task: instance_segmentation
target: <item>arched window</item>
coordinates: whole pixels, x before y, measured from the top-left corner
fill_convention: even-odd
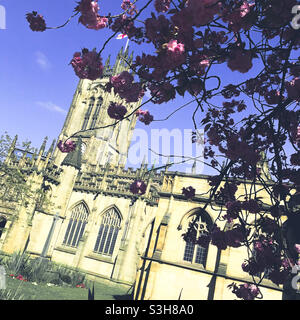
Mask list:
[[[80,203],[73,209],[71,215],[70,219],[65,235],[63,242],[63,244],[68,246],[77,247],[78,243],[82,236],[84,232],[85,227],[87,223],[88,215],[88,211],[84,203]]]
[[[88,109],[85,115],[84,121],[82,126],[82,130],[85,130],[87,127],[90,117],[95,101],[95,98],[93,97],[91,97],[89,103]]]
[[[206,264],[208,248],[205,248],[193,242],[185,242],[184,254],[183,255],[183,260],[189,262],[203,265],[204,268]],[[195,230],[195,234],[197,239],[201,234],[206,234],[208,231],[211,225],[211,220],[206,213],[205,215],[201,213],[200,212],[199,220],[194,223],[193,227]],[[190,224],[197,219],[197,214],[194,214],[189,217],[186,227],[189,227]]]
[[[98,97],[100,98],[98,99],[95,111],[93,115],[92,122],[90,128],[94,128],[96,126],[97,120],[99,116],[100,109],[103,101],[102,97]]]
[[[120,215],[114,207],[105,212],[102,218],[101,224],[99,228],[98,234],[94,248],[94,252],[110,256],[112,255],[114,250],[118,234],[120,229],[121,219]]]
[[[7,220],[4,216],[0,216],[0,238],[2,234],[6,224]]]

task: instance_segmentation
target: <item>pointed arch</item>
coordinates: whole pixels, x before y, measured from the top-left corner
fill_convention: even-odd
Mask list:
[[[121,227],[122,217],[120,212],[118,208],[114,205],[112,205],[100,214],[101,223],[100,224],[96,240],[94,247],[94,252],[100,254],[108,256],[112,256],[115,248],[116,243]]]
[[[192,217],[200,214],[208,223],[210,228],[212,224],[213,219],[212,218],[207,211],[202,209],[201,207],[197,207],[190,210],[182,216],[182,217],[178,226],[178,230],[181,230],[183,226],[187,224],[188,223],[187,221],[191,220]]]
[[[110,205],[103,210],[99,213],[98,218],[99,220],[99,218],[102,219],[102,217],[106,212],[112,208],[114,208],[117,212],[119,215],[121,219],[122,220],[123,220],[123,216],[120,209],[119,209],[117,205],[113,204],[111,205]]]
[[[68,225],[65,234],[63,242],[63,244],[69,246],[73,247],[77,247],[80,240],[81,239],[85,229],[88,220],[89,212],[88,207],[85,202],[83,200],[71,207],[71,213]]]
[[[76,202],[72,205],[69,207],[69,211],[71,211],[72,212],[74,208],[78,206],[79,204],[83,204],[83,205],[87,211],[88,215],[90,215],[90,211],[89,207],[87,203],[84,199],[82,199]]]
[[[207,234],[213,224],[213,220],[207,212],[201,208],[194,208],[184,215],[181,220],[178,228],[179,230],[183,229],[186,231],[189,227],[191,223],[197,219],[194,225],[196,239],[202,234]],[[206,265],[207,255],[208,251],[208,247],[203,247],[196,243],[192,241],[186,241],[183,254],[183,261],[202,265],[204,268]]]

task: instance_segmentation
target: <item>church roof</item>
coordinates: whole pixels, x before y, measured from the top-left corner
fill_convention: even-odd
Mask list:
[[[76,147],[74,151],[67,154],[62,163],[62,165],[71,166],[79,170],[81,169],[81,157],[82,153],[81,151],[82,145],[82,141],[81,137],[79,137],[76,142]]]

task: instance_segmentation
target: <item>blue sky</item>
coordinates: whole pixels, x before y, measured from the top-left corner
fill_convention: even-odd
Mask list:
[[[0,4],[5,8],[6,16],[6,30],[0,30],[2,47],[0,51],[1,71],[0,75],[1,93],[0,107],[2,111],[0,119],[1,133],[6,131],[13,136],[18,133],[20,140],[31,140],[33,147],[39,147],[45,136],[49,137],[48,144],[58,136],[64,122],[65,117],[77,85],[78,79],[69,64],[74,52],[78,51],[85,47],[91,49],[95,47],[99,50],[107,38],[111,34],[111,30],[89,30],[77,22],[77,18],[73,19],[68,25],[60,29],[43,32],[32,32],[25,18],[25,14],[34,10],[43,15],[48,26],[54,27],[62,24],[72,15],[76,2],[72,0],[54,0],[50,1],[30,0],[13,2],[8,0],[0,0]],[[153,123],[152,128],[172,128],[188,129],[193,127],[190,117],[190,113],[196,105],[191,105],[167,121]],[[187,99],[176,99],[170,103],[161,105],[155,105],[149,108],[157,120],[165,117]],[[102,55],[104,61],[110,53],[113,59],[122,46],[126,45],[126,40],[112,40],[105,49]],[[101,12],[115,14],[120,12],[120,1],[99,1]],[[142,48],[130,42],[130,49],[139,54]],[[138,123],[136,128],[151,130],[142,123]]]
[[[112,32],[108,29],[96,31],[87,29],[77,22],[77,16],[64,28],[42,32],[31,32],[25,17],[26,13],[36,11],[43,15],[48,26],[54,27],[62,24],[72,15],[76,2],[72,0],[30,0],[22,1],[0,0],[0,5],[5,8],[6,16],[6,30],[0,30],[1,47],[0,54],[1,70],[0,74],[1,96],[0,104],[1,110],[0,125],[2,134],[6,131],[13,136],[18,133],[20,140],[31,140],[34,147],[39,147],[45,136],[49,137],[48,147],[52,140],[58,137],[77,85],[78,79],[69,64],[74,52],[79,51],[85,47],[91,49],[95,47],[99,50],[107,38]],[[191,104],[166,121],[162,122],[153,122],[150,128],[139,122],[137,127],[149,130],[154,128],[181,129],[193,129],[191,114],[196,104]],[[148,106],[156,120],[164,118],[181,104],[190,100],[190,98],[179,98],[167,104]],[[101,13],[105,14],[109,12],[115,14],[120,12],[120,0],[110,1],[104,0],[99,2]],[[110,53],[113,59],[122,46],[126,44],[126,40],[113,40],[107,46],[102,55],[104,61]],[[218,72],[227,81],[232,80],[233,75],[242,81],[241,73],[236,72],[232,73],[223,63]],[[130,42],[130,49],[137,53],[141,53],[142,48]],[[259,66],[255,66],[253,72],[257,71]],[[202,117],[198,116],[198,124]],[[139,1],[142,5],[146,1]],[[205,173],[209,173],[205,168]]]

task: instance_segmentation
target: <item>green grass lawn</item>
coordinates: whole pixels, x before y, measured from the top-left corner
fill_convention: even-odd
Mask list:
[[[11,290],[12,293],[21,294],[22,296],[22,300],[88,300],[88,289],[82,288],[76,288],[56,286],[52,286],[50,287],[45,284],[41,284],[35,285],[29,282],[22,281],[8,277],[7,278],[7,290]],[[126,300],[131,299],[127,293],[129,288],[113,283],[109,284],[105,282],[94,282],[94,290],[95,300]],[[92,281],[91,283],[91,289],[92,287]]]

